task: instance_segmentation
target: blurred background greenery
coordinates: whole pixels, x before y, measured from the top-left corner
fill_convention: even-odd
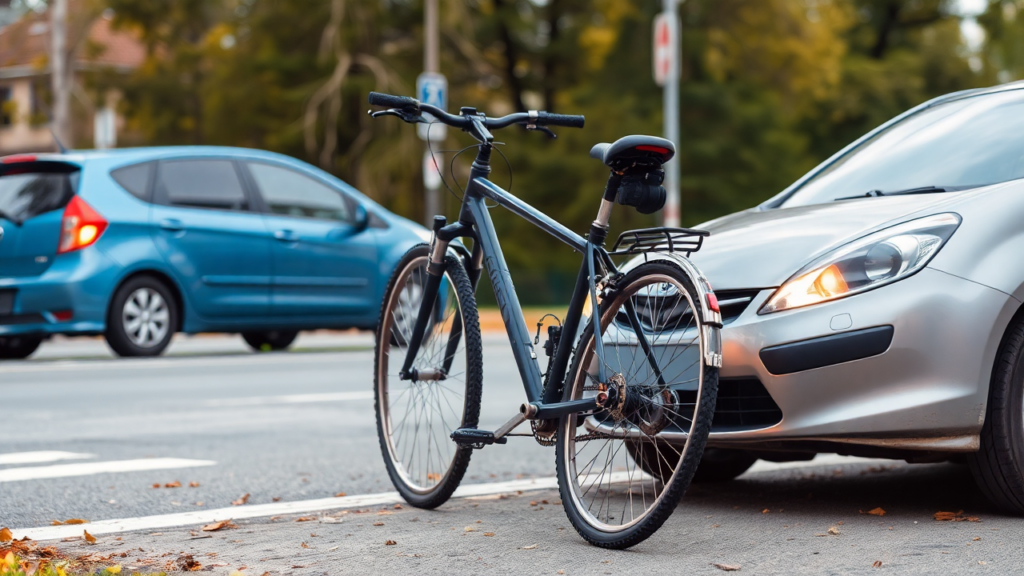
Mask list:
[[[1024,0],[688,0],[681,6],[683,57],[681,93],[681,216],[685,226],[752,206],[774,194],[857,137],[895,115],[936,95],[1024,78]],[[392,211],[423,221],[422,144],[413,128],[393,118],[370,122],[365,95],[371,90],[411,95],[423,61],[423,2],[415,0],[101,0],[96,10],[113,9],[113,26],[141,34],[148,52],[145,64],[130,75],[94,76],[95,89],[118,88],[124,95],[120,105],[140,144],[217,144],[265,148],[307,160],[343,178]],[[661,133],[661,92],[651,77],[651,23],[662,2],[654,0],[441,0],[441,69],[450,82],[450,109],[471,105],[492,115],[530,108],[587,115],[586,130],[561,129],[557,141],[513,129],[499,134],[514,172],[511,191],[574,228],[584,231],[594,215],[607,172],[586,154],[592,144],[632,133]],[[527,303],[559,301],[574,277],[574,255],[508,214],[494,214],[499,235],[508,241],[505,253]],[[613,231],[654,224],[656,218],[617,208]],[[444,149],[457,149],[472,143],[465,135],[450,130]],[[504,186],[510,177],[504,163],[497,159],[493,178]],[[463,183],[471,153],[456,162],[455,176]],[[446,193],[446,209],[452,217],[459,201]]]

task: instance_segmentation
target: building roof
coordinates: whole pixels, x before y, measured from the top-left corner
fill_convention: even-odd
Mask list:
[[[80,10],[81,2],[71,1],[67,29],[67,45],[74,48],[74,63],[77,68],[88,67],[111,67],[125,69],[137,68],[145,58],[145,48],[136,35],[124,30],[114,30],[108,17]],[[30,11],[18,21],[0,30],[0,70],[22,69],[38,73],[46,69],[50,44],[50,13],[38,13]]]

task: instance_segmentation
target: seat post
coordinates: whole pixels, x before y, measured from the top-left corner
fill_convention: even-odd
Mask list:
[[[597,217],[593,222],[593,226],[602,228],[607,231],[609,224],[610,216],[617,191],[622,179],[622,175],[613,170],[610,173],[602,199],[601,205]]]

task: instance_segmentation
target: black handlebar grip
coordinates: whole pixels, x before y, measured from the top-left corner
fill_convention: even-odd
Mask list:
[[[566,115],[543,112],[538,115],[537,125],[550,126],[559,126],[575,128],[584,128],[585,117],[581,115]]]
[[[368,101],[370,105],[392,108],[400,108],[404,109],[411,108],[419,108],[420,102],[413,98],[403,96],[399,96],[375,92],[370,92],[368,96]]]

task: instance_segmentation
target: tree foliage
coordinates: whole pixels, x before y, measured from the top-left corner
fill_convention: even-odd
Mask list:
[[[774,194],[854,139],[897,114],[936,95],[1024,76],[1024,0],[993,0],[980,20],[989,37],[979,54],[972,54],[960,34],[960,19],[951,0],[688,0],[682,7],[683,62],[680,158],[683,218],[689,225],[751,206]],[[364,98],[370,89],[410,94],[423,63],[422,0],[104,0],[116,13],[116,25],[139,30],[150,52],[146,64],[123,83],[123,107],[131,122],[151,144],[208,143],[266,148],[295,156],[331,170],[397,213],[422,220],[421,144],[412,128],[390,119],[370,123]],[[607,172],[585,154],[592,144],[632,133],[661,133],[661,92],[651,78],[651,22],[661,2],[619,0],[441,0],[441,70],[449,77],[451,106],[469,105],[494,115],[532,108],[587,115],[585,131],[561,130],[557,141],[511,129],[499,134],[513,171],[513,192],[576,229],[584,230],[594,215]],[[513,268],[542,275],[574,261],[568,250],[551,250],[552,240],[530,232],[526,223],[495,212],[499,235],[518,239],[505,250]],[[654,224],[654,218],[623,210],[612,218],[618,228]],[[464,183],[471,151],[455,162],[454,179]],[[472,142],[451,130],[443,149],[458,149]],[[454,211],[459,190],[450,176],[447,209]],[[494,179],[502,184],[510,175],[496,156]]]

